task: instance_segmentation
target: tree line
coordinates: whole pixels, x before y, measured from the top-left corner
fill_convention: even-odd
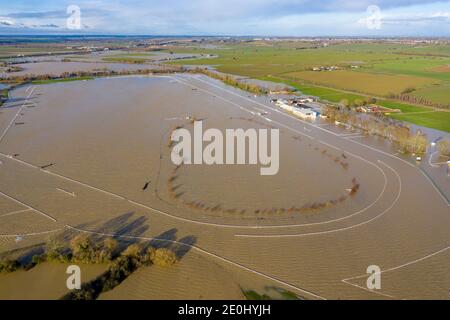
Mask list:
[[[68,245],[64,242],[56,238],[49,239],[45,245],[43,254],[36,254],[31,257],[31,262],[26,263],[22,261],[24,259],[10,259],[2,258],[0,261],[0,273],[9,273],[21,270],[29,270],[38,265],[45,262],[50,262],[78,264],[107,264],[107,271],[95,279],[87,283],[82,284],[81,289],[76,289],[71,291],[60,299],[70,300],[90,300],[95,299],[102,293],[113,289],[140,267],[155,265],[165,267],[169,267],[177,262],[178,258],[175,252],[169,248],[156,248],[152,246],[145,246],[140,243],[133,243],[123,248],[117,240],[111,237],[107,237],[102,241],[96,241],[91,237],[85,234],[81,234],[71,239]]]
[[[341,123],[353,128],[357,128],[364,131],[365,133],[382,137],[397,144],[401,151],[405,153],[418,154],[425,153],[428,143],[427,136],[420,131],[413,132],[410,127],[405,125],[398,121],[389,118],[383,115],[379,115],[376,117],[358,114],[354,111],[338,107],[331,106],[327,106],[324,111],[324,113],[330,121]]]
[[[107,69],[107,68],[90,71],[85,71],[65,72],[60,75],[53,75],[49,74],[35,75],[28,74],[24,75],[11,77],[6,80],[22,83],[35,81],[52,80],[73,78],[94,77],[107,77],[111,76],[132,75],[144,75],[155,74],[172,73],[183,72],[186,70],[181,66],[163,66],[159,69],[148,69],[128,70],[116,71]]]

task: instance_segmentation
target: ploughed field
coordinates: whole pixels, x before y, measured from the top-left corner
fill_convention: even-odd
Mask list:
[[[448,254],[450,217],[448,204],[414,165],[404,160],[368,147],[374,141],[363,137],[356,143],[337,132],[300,121],[278,111],[267,102],[203,76],[174,75],[151,77],[120,77],[21,87],[11,92],[12,98],[1,110],[0,117],[0,231],[0,253],[41,243],[50,235],[70,229],[74,232],[96,232],[130,240],[152,241],[156,238],[184,244],[181,260],[173,269],[142,268],[102,298],[243,298],[239,288],[261,290],[266,286],[284,288],[307,298],[448,298]],[[259,165],[174,165],[171,160],[170,134],[178,126],[193,131],[193,119],[203,121],[203,129],[280,129],[279,173],[272,176],[261,176]],[[388,273],[381,292],[369,292],[358,287],[371,263],[378,265]],[[16,297],[30,288],[27,280],[12,289]],[[418,263],[404,264],[436,252],[430,264],[425,258]],[[441,278],[424,277],[420,285],[412,280],[431,274]],[[0,274],[0,283],[10,283],[12,279]],[[60,293],[61,284],[49,282]]]

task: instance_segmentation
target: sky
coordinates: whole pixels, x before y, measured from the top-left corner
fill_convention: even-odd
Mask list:
[[[171,35],[262,36],[437,36],[450,37],[450,0],[435,1],[431,0],[139,0],[11,0],[0,0],[0,34],[66,34],[108,34]]]

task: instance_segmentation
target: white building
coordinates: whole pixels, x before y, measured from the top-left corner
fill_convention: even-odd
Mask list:
[[[312,109],[310,108],[301,107],[297,106],[298,107],[294,107],[293,113],[298,116],[302,118],[309,119],[313,120],[317,118],[318,113]]]
[[[294,107],[285,100],[283,99],[279,99],[276,103],[277,106],[281,108],[290,112],[292,112],[294,111]]]
[[[298,99],[298,102],[301,103],[310,103],[314,102],[314,99],[310,97],[304,97],[306,98],[302,98]]]

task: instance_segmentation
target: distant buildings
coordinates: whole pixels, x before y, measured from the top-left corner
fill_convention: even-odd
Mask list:
[[[339,69],[339,67],[335,66],[322,66],[318,67],[314,67],[313,66],[312,71],[320,72],[321,71],[334,71]]]
[[[315,67],[311,68],[311,70],[316,72],[325,71],[334,71],[342,69],[350,68],[351,69],[357,69],[361,67],[358,65],[351,65],[349,66],[344,67],[332,66],[323,66]]]
[[[402,111],[399,109],[393,109],[385,108],[385,107],[374,104],[367,104],[369,105],[360,106],[356,108],[357,113],[358,112],[367,113],[398,113]]]

